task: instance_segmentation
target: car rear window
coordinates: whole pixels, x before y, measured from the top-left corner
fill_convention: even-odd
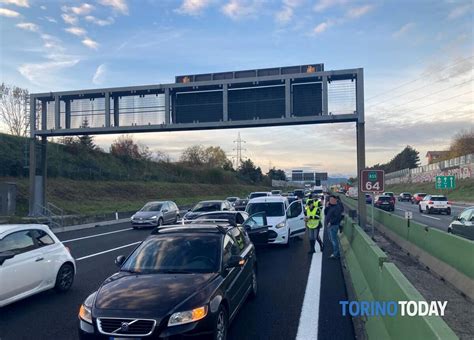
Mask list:
[[[252,194],[251,193],[249,197],[250,199],[254,198],[267,196],[267,193],[253,193]]]
[[[269,217],[281,216],[285,215],[284,207],[283,203],[279,202],[268,202],[263,203],[252,203],[247,206],[247,210],[246,212],[250,215],[252,215],[260,212],[264,212],[268,218]]]
[[[194,207],[192,211],[195,212],[204,212],[217,211],[221,210],[221,205],[220,203],[212,202],[208,202],[206,203],[199,203]]]
[[[385,197],[379,197],[378,200],[381,201],[391,201],[391,197],[387,196],[383,196]]]
[[[447,201],[447,198],[443,196],[439,196],[437,197],[431,197],[431,200],[434,201]]]

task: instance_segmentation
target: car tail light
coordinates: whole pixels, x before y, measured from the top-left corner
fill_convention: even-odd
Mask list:
[[[447,201],[447,204],[452,205],[452,201]]]
[[[434,204],[434,202],[433,201],[429,201],[428,204]]]

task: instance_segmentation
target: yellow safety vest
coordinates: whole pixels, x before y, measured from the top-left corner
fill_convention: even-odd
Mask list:
[[[309,229],[314,229],[318,227],[320,223],[320,214],[321,212],[319,207],[314,206],[312,210],[308,207],[306,207],[306,211],[308,219],[307,224],[306,224]]]

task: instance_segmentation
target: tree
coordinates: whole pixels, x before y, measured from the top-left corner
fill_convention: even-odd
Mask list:
[[[458,157],[474,153],[474,129],[470,129],[472,130],[467,130],[459,132],[454,138],[450,146],[448,154],[449,159]]]
[[[224,150],[218,146],[212,146],[205,148],[201,145],[195,145],[189,147],[185,149],[181,155],[180,160],[181,162],[186,163],[193,166],[197,166],[213,168],[232,168],[231,161],[227,157]]]
[[[131,135],[122,135],[115,140],[112,144],[110,148],[110,153],[118,157],[131,159],[138,160],[146,160],[150,159],[150,152],[148,147],[143,146],[136,143]]]
[[[30,119],[28,106],[29,96],[28,90],[18,87],[5,85],[3,82],[0,87],[0,120],[6,127],[9,133],[13,135],[26,137],[28,134]]]
[[[204,163],[204,155],[205,151],[203,146],[201,145],[194,145],[185,149],[181,155],[180,160],[181,162],[186,163],[193,166],[202,166]]]
[[[266,175],[271,179],[274,180],[278,180],[285,181],[286,179],[286,175],[284,171],[284,170],[279,169],[275,169],[275,167],[274,167],[268,171]]]
[[[388,173],[393,172],[400,170],[409,168],[410,169],[418,167],[420,162],[419,156],[419,152],[410,146],[407,146],[399,153],[387,163],[383,164],[378,163],[370,169],[376,169],[383,170]]]
[[[158,163],[162,162],[166,163],[170,163],[171,162],[171,158],[170,155],[165,152],[161,151],[154,151],[156,152],[152,152],[151,159],[153,161]]]
[[[237,171],[241,177],[255,183],[260,182],[262,181],[263,177],[263,175],[260,167],[256,167],[253,162],[249,159],[248,159],[244,161],[243,161]]]
[[[93,140],[93,139],[94,138],[89,135],[82,135],[78,137],[78,143],[80,146],[89,150],[95,150],[96,148],[96,146]],[[89,123],[87,117],[84,117],[82,124],[82,128],[87,128],[89,127]]]

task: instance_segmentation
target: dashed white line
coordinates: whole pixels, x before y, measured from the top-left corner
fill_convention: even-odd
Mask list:
[[[321,281],[322,269],[322,252],[317,252],[313,254],[304,297],[300,319],[297,333],[296,340],[303,340],[318,339],[319,306],[320,300]],[[324,227],[321,232],[324,236]]]
[[[428,218],[434,219],[437,220],[442,220],[439,218],[430,216],[422,215],[421,216]]]
[[[120,249],[136,245],[142,242],[143,241],[139,241],[137,242],[136,242],[118,247],[100,252],[93,254],[85,256],[75,259],[75,261],[79,261],[93,257],[107,253]]]
[[[125,228],[127,229],[122,229],[114,231],[103,233],[93,235],[82,237],[77,238],[68,240],[62,241],[62,243],[74,242],[75,241],[92,238],[101,236],[110,234],[117,233],[130,230],[134,229],[132,228]]]

